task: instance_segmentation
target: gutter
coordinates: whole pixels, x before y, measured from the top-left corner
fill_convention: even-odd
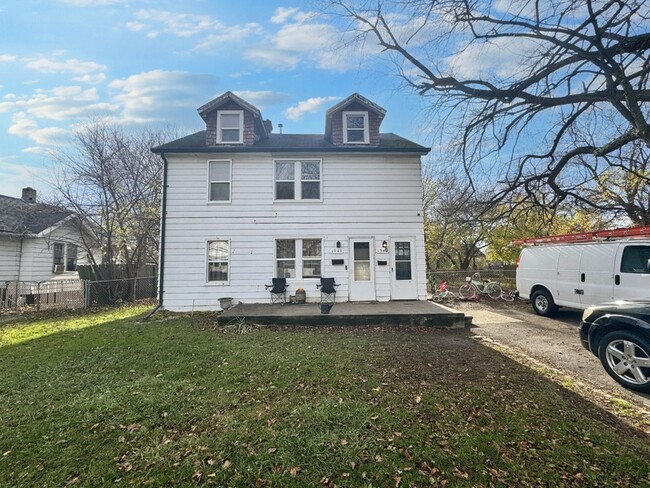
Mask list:
[[[163,160],[163,184],[161,208],[160,250],[159,257],[158,301],[156,307],[145,316],[144,321],[148,320],[151,316],[163,306],[164,284],[165,243],[166,227],[166,215],[168,176],[168,163],[164,152],[159,152]]]

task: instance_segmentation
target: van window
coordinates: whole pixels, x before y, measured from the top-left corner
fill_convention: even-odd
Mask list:
[[[621,264],[621,273],[633,273],[650,274],[650,246],[636,245],[629,245],[624,248]]]

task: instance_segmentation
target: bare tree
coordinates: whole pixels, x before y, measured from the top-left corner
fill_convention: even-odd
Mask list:
[[[494,222],[490,219],[480,218],[481,206],[475,197],[475,193],[454,174],[436,173],[429,170],[424,176],[424,220],[425,242],[428,268],[432,270],[439,269],[468,269],[476,264],[476,259],[487,245],[486,239]]]
[[[130,131],[111,125],[104,120],[92,120],[76,133],[73,147],[55,153],[58,166],[53,186],[61,199],[60,204],[74,211],[83,225],[86,251],[91,255],[92,263],[99,278],[108,279],[115,277],[116,265],[126,270],[127,277],[135,277],[138,270],[143,264],[157,264],[158,253],[162,166],[161,160],[151,152],[150,148],[174,137],[169,130],[150,130]]]
[[[639,154],[647,161],[650,132],[648,116],[650,60],[649,7],[644,0],[516,0],[427,0],[377,1],[330,0],[328,10],[350,20],[349,28],[365,40],[373,40],[397,62],[399,73],[408,86],[428,98],[448,129],[456,121],[459,155],[475,189],[489,181],[492,188],[499,183],[490,200],[493,206],[505,201],[520,202],[532,201],[543,207],[556,207],[565,201],[624,214],[637,223],[650,224],[648,207],[630,206],[627,194],[604,201],[602,175],[614,170],[617,181],[647,186],[647,172],[639,172],[635,163]]]

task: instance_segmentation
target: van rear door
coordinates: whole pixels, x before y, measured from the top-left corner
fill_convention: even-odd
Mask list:
[[[650,298],[650,244],[620,244],[616,260],[616,270],[614,276],[614,299]]]
[[[614,291],[614,275],[615,259],[617,250],[620,246],[615,244],[603,243],[595,243],[582,246],[582,253],[580,263],[580,282],[578,289],[583,291],[580,295],[582,305],[586,308],[591,305],[604,303],[612,300]]]

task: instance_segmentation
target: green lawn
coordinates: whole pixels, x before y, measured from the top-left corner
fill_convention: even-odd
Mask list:
[[[214,326],[209,318],[171,317],[139,323],[145,309],[128,309],[84,315],[67,315],[33,320],[17,319],[0,326],[0,486],[96,486],[104,483],[143,486],[211,484],[226,486],[451,486],[636,486],[650,484],[650,439],[582,398],[471,339],[469,331],[410,328],[264,328],[243,335]]]

